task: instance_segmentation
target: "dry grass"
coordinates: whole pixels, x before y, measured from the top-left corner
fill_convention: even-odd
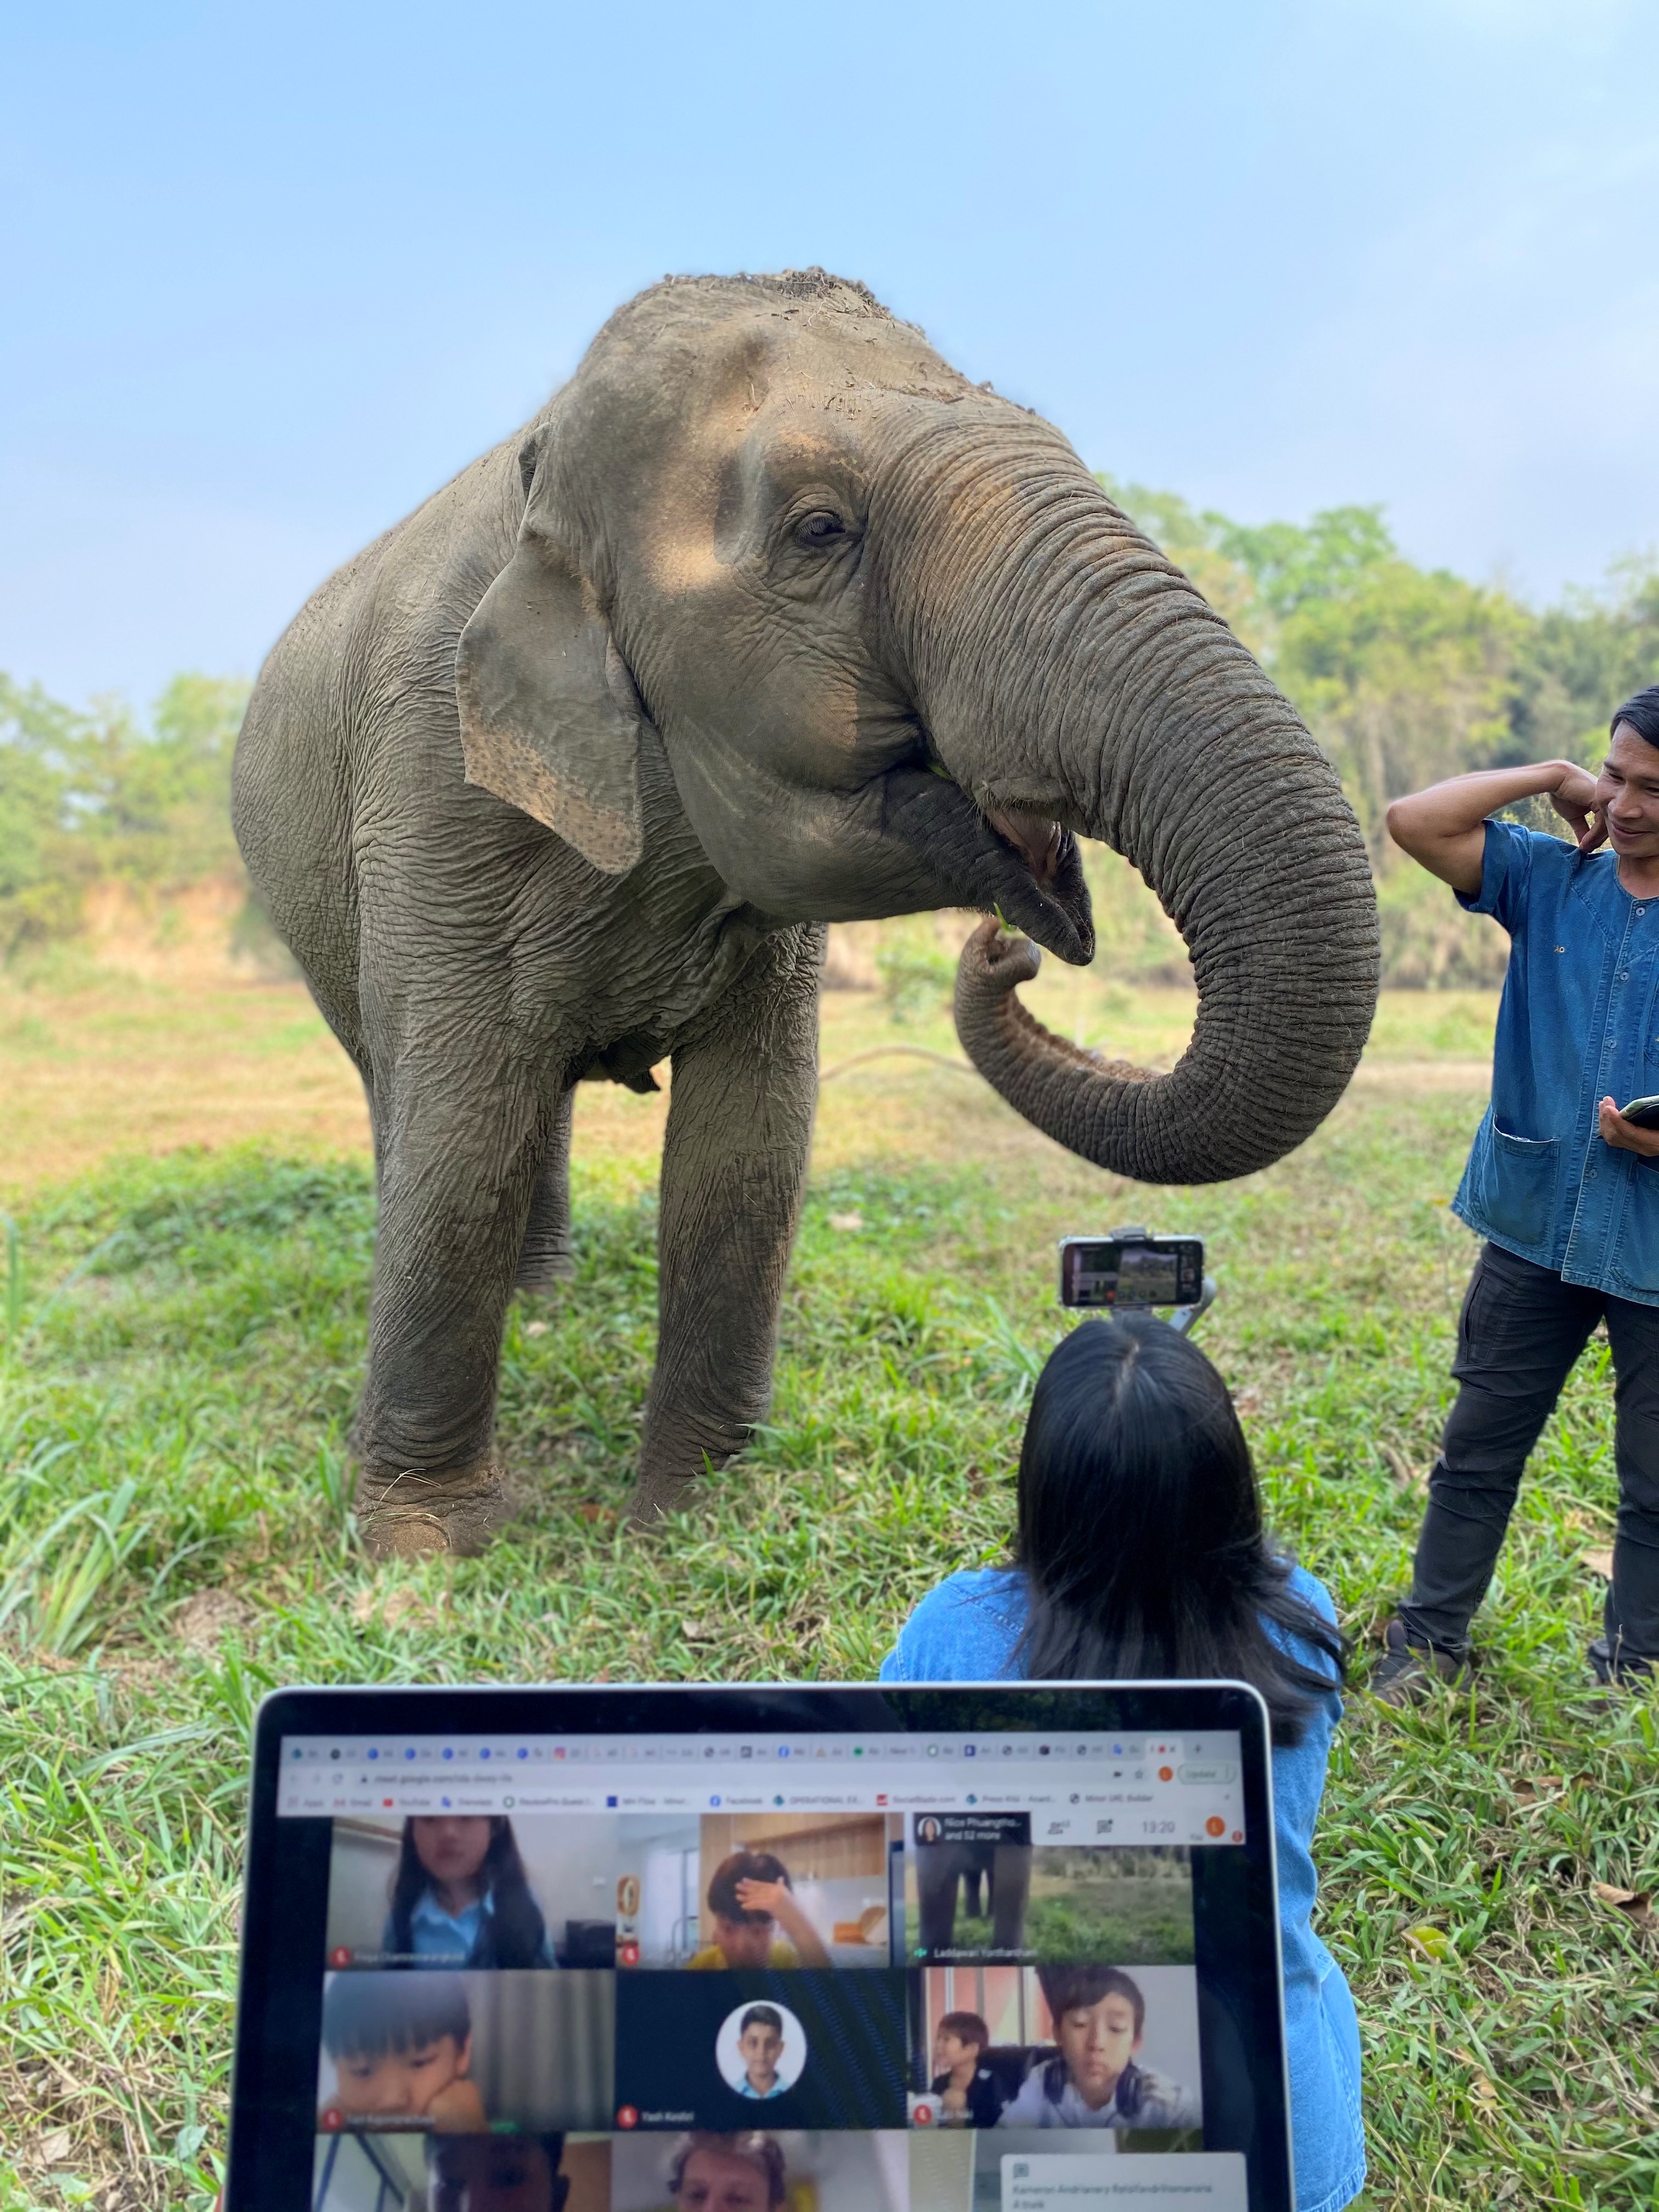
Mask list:
[[[16,1205],[37,1187],[87,1171],[110,1157],[258,1141],[333,1154],[366,1154],[370,1139],[360,1084],[301,983],[239,978],[219,962],[168,975],[150,956],[138,974],[82,965],[29,988],[0,975],[0,1094],[6,1103],[0,1145],[0,1200]],[[935,1158],[964,1117],[976,1143],[1000,1151],[1042,1143],[999,1112],[978,1078],[897,1054],[851,1070],[825,1088],[819,1115],[817,1164],[839,1165],[867,1157]],[[1385,994],[1360,1087],[1481,1089],[1493,1006],[1490,994]],[[1028,999],[1044,1020],[1066,1034],[1155,1066],[1173,1064],[1189,1037],[1194,1000],[1186,990],[1120,987],[1049,961]],[[827,1071],[856,1054],[898,1044],[962,1058],[942,1002],[920,1020],[897,1024],[873,992],[829,991],[823,1000],[821,1064]],[[608,1085],[584,1085],[579,1094],[579,1146],[587,1153],[651,1166],[659,1152],[667,1097],[641,1097]]]

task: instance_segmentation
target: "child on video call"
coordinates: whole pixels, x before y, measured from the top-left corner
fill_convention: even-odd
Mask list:
[[[1222,1377],[1191,1339],[1151,1316],[1127,1315],[1077,1326],[1051,1353],[1034,1392],[1018,1470],[1018,1522],[1009,1566],[953,1573],[920,1601],[879,1669],[883,1681],[1242,1678],[1261,1691],[1272,1720],[1274,1816],[1297,2212],[1338,2212],[1358,2194],[1365,2177],[1358,2021],[1346,1979],[1311,1927],[1317,1882],[1310,1849],[1334,1728],[1341,1713],[1342,1645],[1329,1593],[1277,1553],[1265,1533],[1249,1451]]]
[[[426,2140],[427,2212],[564,2212],[570,2201],[572,2182],[562,2173],[565,2136],[558,2132],[492,2135],[481,2136],[431,2136]]]
[[[738,1850],[720,1862],[709,1882],[706,1896],[714,1940],[695,1954],[687,1964],[693,1970],[826,1967],[831,1963],[826,1948],[793,1896],[790,1876],[784,1863],[769,1852]]]
[[[939,2100],[943,2124],[987,2128],[996,2125],[1004,2101],[991,2070],[980,2063],[991,2039],[988,2027],[982,2016],[966,2010],[945,2013],[935,2029],[933,2056],[935,2073],[930,2085],[933,2096]]]
[[[1138,2063],[1145,2035],[1146,2004],[1140,1987],[1118,1969],[1094,1966],[1048,1967],[1036,1970],[1051,2015],[1057,2050],[1054,2058],[1036,2063],[1000,2117],[1000,2124],[1008,2127],[1065,2128],[1089,2127],[1189,2128],[1200,2124],[1198,2100],[1187,2088]]]
[[[321,2039],[337,2077],[334,2102],[350,2125],[422,2124],[449,2132],[483,2131],[488,2125],[483,2099],[471,2075],[472,2022],[465,1984],[458,1974],[438,1972],[413,1977],[358,1972],[337,1973],[328,1984],[324,2002]]]
[[[502,1816],[414,1816],[405,1820],[381,1948],[399,1964],[496,1968],[551,1967],[555,1963],[541,1911],[531,1892],[509,1819]]]
[[[779,2094],[785,2087],[777,2070],[785,2045],[782,2019],[777,2009],[770,2006],[756,2004],[744,2012],[740,2023],[738,2049],[744,2068],[744,2080],[738,2086],[738,2095],[763,2100]]]

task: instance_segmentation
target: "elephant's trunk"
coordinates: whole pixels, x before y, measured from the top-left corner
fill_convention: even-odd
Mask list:
[[[1363,840],[1334,775],[1291,708],[1188,580],[1109,501],[1054,431],[1024,417],[990,441],[978,436],[939,419],[902,457],[908,559],[890,586],[897,635],[930,736],[944,765],[993,820],[1012,821],[1021,850],[1041,845],[1030,825],[1048,819],[1111,844],[1135,865],[1183,933],[1194,968],[1200,1003],[1192,1042],[1174,1071],[1160,1075],[1103,1060],[1054,1037],[1022,1009],[1013,987],[1036,972],[1036,949],[982,928],[963,950],[956,1014],[963,1045],[988,1079],[1029,1121],[1098,1166],[1152,1183],[1188,1183],[1235,1177],[1273,1162],[1309,1135],[1341,1096],[1368,1035],[1379,978],[1375,898]]]

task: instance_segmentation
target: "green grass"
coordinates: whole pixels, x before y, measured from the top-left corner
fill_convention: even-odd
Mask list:
[[[372,1574],[351,1546],[344,1439],[362,1355],[374,1201],[362,1164],[233,1152],[128,1163],[38,1198],[21,1220],[4,1278],[0,1380],[1,2206],[205,2207],[221,2169],[246,1746],[252,1710],[266,1684],[298,1680],[870,1675],[909,1604],[945,1571],[996,1555],[1010,1528],[1012,1469],[1032,1369],[1060,1329],[1050,1284],[1054,1237],[1127,1212],[1208,1233],[1224,1291],[1203,1337],[1239,1394],[1275,1526],[1332,1587],[1362,1644],[1403,1584],[1443,1403],[1455,1310],[1474,1248],[1445,1210],[1473,1116],[1467,1097],[1352,1097],[1294,1160],[1224,1191],[1124,1195],[1035,1150],[954,1170],[839,1170],[816,1177],[791,1278],[772,1424],[698,1511],[647,1536],[620,1522],[653,1334],[653,1204],[631,1167],[578,1168],[578,1281],[511,1311],[502,1370],[501,1430],[532,1494],[527,1518],[483,1561]],[[1540,1451],[1481,1631],[1487,1659],[1474,1692],[1395,1717],[1357,1698],[1339,1741],[1321,1838],[1324,1933],[1353,1980],[1365,2033],[1373,2208],[1659,2207],[1659,2021],[1653,1928],[1596,1893],[1656,1886],[1654,1705],[1596,1703],[1583,1662],[1601,1591],[1580,1559],[1611,1527],[1610,1392],[1604,1346],[1588,1357]]]

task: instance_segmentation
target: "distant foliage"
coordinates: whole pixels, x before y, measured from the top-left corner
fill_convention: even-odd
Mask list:
[[[1659,556],[1617,563],[1601,592],[1577,591],[1540,613],[1498,588],[1477,586],[1444,569],[1421,570],[1401,556],[1377,507],[1345,507],[1316,513],[1304,526],[1281,522],[1248,527],[1168,494],[1101,477],[1106,491],[1182,567],[1291,699],[1338,773],[1361,825],[1379,884],[1385,981],[1407,988],[1463,988],[1500,981],[1508,948],[1500,931],[1461,916],[1440,887],[1402,863],[1386,836],[1385,810],[1393,799],[1441,778],[1477,769],[1565,756],[1593,768],[1605,753],[1608,715],[1630,692],[1659,679]],[[1516,810],[1534,828],[1559,827],[1546,805]],[[1135,965],[1142,971],[1159,965],[1150,944]]]
[[[894,1018],[902,1024],[927,1019],[948,1003],[954,984],[956,962],[939,945],[930,915],[904,916],[886,927],[874,957],[881,993]]]
[[[1607,717],[1625,696],[1659,678],[1659,556],[1616,564],[1602,592],[1572,592],[1559,605],[1535,612],[1498,588],[1477,586],[1444,569],[1421,570],[1401,556],[1377,507],[1346,507],[1317,513],[1307,525],[1242,526],[1213,511],[1198,512],[1176,495],[1100,477],[1109,495],[1170,554],[1270,670],[1340,772],[1381,875],[1395,863],[1382,822],[1389,800],[1431,781],[1470,769],[1562,756],[1594,766],[1605,750]]]
[[[1386,981],[1418,988],[1476,986],[1502,977],[1506,941],[1492,924],[1472,925],[1420,872],[1402,866],[1385,836],[1386,807],[1399,794],[1464,770],[1565,755],[1594,767],[1605,750],[1607,715],[1624,696],[1659,678],[1659,555],[1616,564],[1601,591],[1576,591],[1542,611],[1443,569],[1424,570],[1402,557],[1378,507],[1346,506],[1318,512],[1307,522],[1245,526],[1174,495],[1101,477],[1106,491],[1182,567],[1291,699],[1339,774],[1364,832],[1379,885]],[[28,944],[74,934],[88,885],[112,879],[169,890],[239,866],[228,817],[229,764],[248,687],[196,674],[174,678],[143,725],[118,702],[78,712],[0,675],[0,962]],[[1173,981],[1189,976],[1185,946],[1127,862],[1100,847],[1085,851],[1103,958],[1123,981]],[[934,1014],[949,994],[954,966],[925,921],[885,924],[875,959],[882,991],[901,1020]],[[1547,808],[1517,810],[1537,827],[1553,826]]]
[[[175,678],[156,702],[147,728],[118,701],[78,712],[0,674],[0,959],[29,943],[73,933],[88,884],[114,879],[143,887],[170,890],[240,865],[229,820],[229,765],[247,694],[246,684],[190,673]]]

